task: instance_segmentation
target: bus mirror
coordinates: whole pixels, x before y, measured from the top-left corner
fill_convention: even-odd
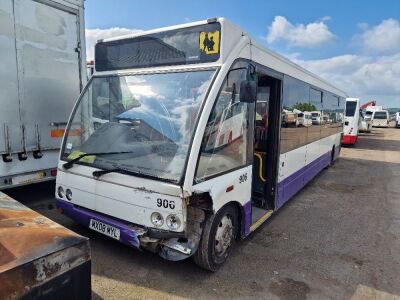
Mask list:
[[[253,81],[245,80],[241,82],[240,87],[240,102],[248,103],[252,103],[256,101],[257,90],[257,86],[256,81]]]

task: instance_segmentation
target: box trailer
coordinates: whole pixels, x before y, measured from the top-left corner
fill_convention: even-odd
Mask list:
[[[0,192],[0,299],[91,299],[91,257],[89,240],[67,229],[30,209],[4,194]]]
[[[83,0],[0,0],[0,7],[0,156],[0,189],[47,180],[55,179],[59,149],[68,117],[75,101],[86,81],[86,63],[84,25],[84,11]]]

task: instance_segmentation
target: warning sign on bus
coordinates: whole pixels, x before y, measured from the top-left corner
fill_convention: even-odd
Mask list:
[[[200,32],[199,46],[203,53],[208,54],[206,55],[217,54],[219,53],[220,32],[219,30],[218,30],[214,31],[208,32],[204,32],[204,31]]]

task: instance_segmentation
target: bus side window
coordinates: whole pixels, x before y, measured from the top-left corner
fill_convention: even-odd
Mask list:
[[[249,103],[239,102],[239,96],[240,82],[246,79],[246,69],[244,69],[231,70],[224,82],[209,118],[205,130],[200,151],[200,157],[195,177],[196,182],[202,181],[209,177],[234,169],[241,167],[246,165],[248,156],[247,152],[248,146],[248,125]],[[232,67],[232,69],[239,68],[246,64],[239,62]]]

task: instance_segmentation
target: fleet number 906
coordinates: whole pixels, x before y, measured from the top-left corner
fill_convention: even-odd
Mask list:
[[[157,201],[157,207],[160,207],[174,209],[175,207],[175,202],[174,200],[170,200],[158,198]]]

